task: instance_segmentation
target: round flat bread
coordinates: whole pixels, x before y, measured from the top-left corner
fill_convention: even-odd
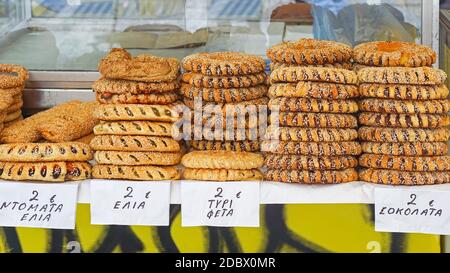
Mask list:
[[[393,143],[366,142],[365,142],[361,142],[361,146],[363,153],[378,154],[386,155],[405,156],[433,156],[446,155],[448,152],[448,147],[447,143],[441,142],[415,142]]]
[[[354,100],[328,100],[309,98],[292,98],[280,97],[271,99],[268,104],[269,109],[274,110],[285,112],[297,112],[330,113],[354,113],[358,112],[358,103]]]
[[[337,171],[331,170],[310,171],[292,170],[268,169],[265,175],[265,179],[269,181],[275,181],[289,183],[312,184],[334,184],[350,182],[358,180],[358,174],[355,169],[351,168]]]
[[[357,123],[357,118],[350,114],[319,113],[313,113],[291,112],[280,112],[277,114],[272,112],[270,116],[271,125],[276,122],[276,118],[278,118],[278,124],[281,126],[296,126],[300,127],[323,128],[356,128],[358,124]]]
[[[343,69],[332,68],[314,67],[286,67],[284,68],[280,68],[275,70],[271,73],[270,78],[271,83],[294,83],[306,81],[318,82],[322,82],[344,84],[358,84],[358,78],[355,72],[349,70]]]
[[[214,141],[200,140],[198,141],[194,140],[189,143],[194,149],[199,150],[206,150],[210,151],[215,150],[235,151],[242,152],[255,152],[260,150],[260,141]]]
[[[255,181],[264,179],[262,173],[258,170],[252,169],[254,170],[238,170],[216,169],[196,169],[186,168],[183,172],[183,178],[187,180],[213,181],[251,181],[255,180]]]
[[[351,168],[356,168],[358,165],[358,161],[355,157],[351,156],[320,157],[314,156],[290,155],[286,155],[268,154],[265,159],[265,166],[270,169],[295,170],[307,170],[311,171],[324,170],[341,170]]]
[[[265,139],[279,140],[284,141],[294,141],[321,142],[333,142],[350,141],[358,139],[358,131],[354,129],[345,129],[323,128],[312,128],[290,127],[279,127],[269,126],[266,132]]]
[[[262,167],[264,160],[261,154],[245,152],[225,151],[195,151],[184,155],[181,162],[185,167],[195,169],[214,169],[241,170],[256,169]]]
[[[315,82],[305,81],[306,82],[290,83],[280,83],[272,84],[269,88],[268,95],[272,98],[282,97],[307,98],[334,100],[357,98],[359,95],[359,93],[357,85],[338,84],[332,83]]]
[[[263,84],[266,82],[266,74],[264,73],[246,75],[234,76],[209,76],[198,73],[184,73],[181,79],[183,82],[195,87],[200,88],[243,88],[255,86]]]
[[[369,67],[358,70],[358,78],[360,83],[369,83],[392,84],[432,85],[440,85],[444,83],[447,77],[446,73],[439,69],[428,67],[407,68],[405,67]]]
[[[397,128],[375,127],[364,127],[359,128],[358,132],[360,140],[364,141],[383,142],[444,142],[448,141],[450,135],[450,131],[446,128],[432,129],[415,129]]]
[[[100,93],[125,94],[124,93],[138,94],[155,93],[162,93],[179,90],[180,85],[178,81],[162,82],[149,83],[145,82],[141,82],[125,80],[117,80],[107,79],[102,77],[95,81],[92,88],[95,92]]]
[[[440,100],[448,98],[449,92],[447,86],[443,84],[439,85],[423,85],[389,84],[360,84],[359,89],[362,97],[381,98],[391,99],[406,100]]]
[[[196,98],[200,98],[204,101],[209,102],[226,103],[230,103],[239,102],[257,99],[265,96],[267,92],[267,87],[264,85],[258,85],[253,87],[243,88],[233,88],[229,89],[223,88],[215,89],[217,88],[206,88],[200,87],[200,88],[190,85],[186,84],[182,84],[180,92],[185,97],[193,101]]]
[[[266,152],[277,154],[293,154],[297,155],[326,156],[359,155],[361,154],[361,145],[357,142],[303,142],[281,141],[264,141],[261,146],[261,151]]]

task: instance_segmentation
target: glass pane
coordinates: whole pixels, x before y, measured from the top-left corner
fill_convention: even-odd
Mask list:
[[[336,40],[355,45],[362,42],[373,40],[388,40],[421,41],[422,21],[422,0],[308,0],[304,1],[280,0],[23,0],[15,1],[0,0],[0,14],[2,29],[6,29],[0,33],[0,63],[19,63],[33,70],[46,70],[95,71],[99,60],[111,47],[123,47],[135,54],[145,52],[152,54],[181,58],[193,52],[231,50],[245,52],[264,56],[266,48],[279,42],[307,37]]]

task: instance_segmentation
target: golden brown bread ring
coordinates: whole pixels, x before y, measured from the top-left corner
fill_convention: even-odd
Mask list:
[[[312,64],[302,65],[300,66],[320,67],[338,68],[341,69],[353,70],[354,66],[352,63],[348,62],[344,63],[340,63],[326,64],[316,65]],[[298,64],[291,64],[276,62],[271,62],[269,65],[270,71],[272,71],[278,68],[288,67],[299,66]]]
[[[354,113],[358,112],[358,103],[353,100],[328,100],[309,98],[292,98],[280,97],[271,99],[268,104],[269,109],[274,110],[285,112],[298,112],[321,113]]]
[[[237,102],[247,101],[257,99],[265,96],[267,92],[267,87],[264,85],[258,85],[253,87],[241,88],[232,88],[228,89],[222,88],[217,89],[215,88],[206,88],[200,87],[200,88],[187,84],[182,84],[181,86],[180,93],[185,97],[193,101],[196,98],[202,98],[203,101],[212,102],[222,103]]]
[[[372,126],[386,127],[415,128],[432,128],[445,127],[450,125],[450,117],[446,115],[436,114],[417,114],[413,115],[405,114],[386,114],[378,113],[364,112],[359,114],[359,122],[361,125]]]
[[[363,181],[380,184],[399,185],[432,185],[437,184],[450,183],[450,172],[446,171],[442,172],[416,172],[402,171],[390,170],[368,169],[362,169],[359,173],[359,178]]]
[[[350,114],[319,113],[313,113],[291,112],[278,112],[278,122],[280,126],[312,127],[313,128],[317,127],[320,128],[356,128],[358,124],[357,123],[357,118]],[[276,122],[277,114],[272,111],[270,118],[271,124],[274,124]]]
[[[194,140],[189,143],[194,149],[199,150],[219,150],[232,151],[251,152],[255,152],[260,150],[260,141],[212,141],[202,140],[198,141]]]
[[[269,126],[266,131],[265,139],[271,139],[285,141],[298,141],[321,142],[327,142],[350,141],[358,139],[358,131],[355,129],[346,129],[324,128],[312,128],[290,127],[281,127]]]
[[[350,169],[338,170],[339,171],[333,170],[305,171],[301,170],[288,170],[272,169],[268,169],[265,175],[265,179],[269,181],[275,181],[289,183],[314,184],[334,184],[350,182],[358,180],[358,174],[354,168],[348,168]]]
[[[359,102],[359,107],[361,111],[382,113],[405,114],[447,114],[450,108],[449,105],[450,105],[448,100],[427,100],[423,101],[409,100],[401,100],[379,99],[364,99]]]
[[[351,168],[356,168],[358,165],[358,161],[355,157],[351,156],[320,157],[314,156],[291,155],[287,155],[267,154],[265,161],[265,166],[270,169],[297,170],[307,170],[311,171],[320,170],[339,170]]]
[[[358,71],[358,78],[360,83],[369,83],[392,84],[432,85],[439,85],[444,83],[447,77],[446,73],[442,70],[430,67],[406,68],[408,67],[370,67],[366,68],[363,68]]]
[[[284,42],[271,47],[266,52],[269,59],[273,62],[277,62],[289,64],[306,65],[310,64],[315,65],[341,63],[345,63],[350,61],[352,57],[352,49],[350,46],[340,43],[332,41],[319,40],[304,38],[306,39],[300,39],[296,41]]]
[[[257,153],[244,152],[228,151],[193,151],[183,156],[181,163],[184,167],[188,168],[197,169],[224,169],[243,170],[256,169],[262,167],[264,160],[263,156]]]
[[[450,156],[433,156],[429,157],[407,156],[395,156],[383,155],[367,154],[363,154],[359,159],[360,166],[369,168],[378,169],[387,169],[403,171],[431,172],[434,171],[450,171]]]
[[[421,129],[399,128],[377,127],[368,127],[364,126],[364,127],[359,128],[358,132],[360,140],[364,141],[383,142],[447,142],[450,136],[450,132],[447,128],[429,129]]]
[[[162,93],[171,91],[175,91],[179,89],[180,85],[178,81],[162,82],[150,83],[125,80],[117,80],[107,79],[102,77],[95,81],[92,87],[95,92],[100,93],[109,93],[118,94],[129,93],[134,94],[157,93]]]
[[[359,89],[362,97],[383,98],[391,99],[408,100],[428,100],[445,99],[448,97],[449,91],[445,84],[439,85],[423,85],[389,84],[360,84]]]
[[[179,95],[175,92],[157,93],[135,94],[128,93],[114,94],[106,92],[107,93],[96,93],[97,101],[103,104],[143,104],[164,105],[171,104],[175,102],[179,99]]]
[[[235,76],[253,74],[264,72],[266,65],[264,59],[260,57],[238,52],[215,52],[211,53],[198,53],[190,55],[184,58],[182,62],[182,65],[185,70],[205,75],[224,76]]]
[[[358,45],[353,49],[354,53],[353,58],[357,63],[369,66],[398,67],[415,67],[430,66],[434,64],[436,60],[436,54],[432,49],[425,46],[410,42],[390,41],[375,41]]]
[[[406,156],[433,156],[446,155],[448,151],[448,147],[447,143],[441,142],[409,142],[397,143],[393,142],[389,143],[371,142],[362,142],[361,145],[362,151],[365,153],[376,154]]]
[[[28,72],[25,68],[19,65],[9,64],[0,64],[0,89],[7,89],[19,87],[23,87],[25,83],[28,78],[29,77]]]
[[[338,84],[332,83],[312,82],[308,82],[288,83],[282,83],[272,84],[269,88],[268,94],[270,98],[283,97],[295,97],[323,99],[346,99],[355,98],[359,96],[359,91],[357,85]]]
[[[261,147],[261,151],[266,152],[277,154],[294,154],[299,155],[326,156],[356,155],[361,155],[361,145],[357,142],[304,142],[282,141],[263,141]]]
[[[227,89],[232,88],[243,88],[255,86],[263,84],[266,82],[266,74],[264,73],[246,75],[236,76],[208,76],[197,73],[184,73],[181,78],[183,82],[195,87],[200,88],[204,87],[207,88],[223,88]]]
[[[333,83],[348,84],[358,84],[358,78],[355,72],[349,70],[333,68],[307,67],[286,67],[284,68],[280,68],[275,70],[271,73],[270,78],[271,83],[295,83],[304,81],[323,82]]]
[[[241,181],[262,180],[263,176],[261,172],[257,169],[243,170],[217,169],[199,169],[185,168],[183,172],[183,178],[187,180],[212,181]]]

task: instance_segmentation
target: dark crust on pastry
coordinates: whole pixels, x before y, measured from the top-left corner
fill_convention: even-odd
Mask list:
[[[274,98],[269,101],[268,105],[269,109],[277,109],[283,112],[297,112],[330,113],[354,113],[358,112],[358,103],[353,100],[326,100],[310,98]]]
[[[355,98],[359,96],[358,88],[356,85],[336,84],[332,83],[312,82],[299,82],[297,83],[282,83],[272,84],[269,89],[268,95],[272,98],[279,97],[295,97],[323,99],[346,99]]]
[[[368,127],[364,126],[364,127],[359,128],[358,132],[360,140],[364,141],[383,142],[444,142],[448,141],[450,135],[450,131],[446,128],[432,129],[422,129],[400,128],[372,127]]]
[[[288,170],[272,169],[268,169],[264,178],[269,181],[275,181],[289,183],[314,184],[334,184],[350,182],[358,180],[358,174],[355,169],[351,168],[337,171],[333,170],[306,171],[300,170]]]
[[[424,101],[408,100],[401,100],[379,99],[365,99],[361,100],[359,105],[360,111],[373,112],[383,113],[404,114],[446,114],[450,109],[448,100],[428,100]]]
[[[446,155],[448,152],[448,147],[447,143],[441,142],[415,142],[393,143],[366,142],[365,142],[361,142],[361,146],[363,153],[378,154],[390,155],[407,156],[435,156]]]
[[[267,94],[267,87],[264,85],[258,85],[253,87],[243,88],[233,88],[229,89],[221,88],[217,89],[213,88],[200,88],[196,87],[186,84],[181,85],[180,93],[185,97],[192,100],[197,97],[201,97],[203,101],[212,102],[222,103],[235,102],[239,102],[251,100],[256,99],[263,97]]]
[[[288,113],[284,112],[279,112],[278,115],[279,121],[279,125],[282,126],[314,127],[325,128],[357,128],[357,118],[350,114],[343,114],[321,113],[314,113],[292,112]],[[274,123],[277,114],[272,113],[270,117],[271,122]]]
[[[358,166],[358,161],[355,157],[349,156],[323,157],[312,156],[292,155],[285,155],[267,154],[265,161],[265,166],[270,169],[297,170],[307,170],[311,171],[322,170],[340,170],[350,168],[354,168]]]
[[[432,128],[445,127],[450,125],[450,117],[446,115],[434,114],[417,114],[413,115],[405,114],[388,114],[378,113],[364,112],[359,114],[359,123],[362,125],[371,126],[403,128]]]
[[[368,168],[380,169],[384,169],[404,171],[430,172],[435,171],[450,171],[450,156],[417,157],[409,156],[393,156],[385,155],[363,154],[359,159],[360,166]]]
[[[271,83],[289,82],[294,83],[303,81],[326,82],[330,83],[353,84],[357,84],[358,78],[355,72],[349,70],[333,68],[307,67],[287,67],[285,68],[280,68],[273,71],[270,76]]]
[[[261,146],[261,151],[268,152],[276,154],[291,154],[302,155],[325,156],[357,155],[361,154],[361,145],[357,142],[303,142],[281,141],[264,141]]]
[[[445,99],[448,97],[449,91],[446,85],[422,85],[388,84],[360,84],[359,89],[362,97],[383,98],[391,99],[408,100],[426,100]]]
[[[368,169],[362,169],[359,173],[359,178],[363,181],[380,184],[399,185],[432,185],[437,184],[450,183],[450,172],[447,171],[443,172],[410,172],[390,170]]]

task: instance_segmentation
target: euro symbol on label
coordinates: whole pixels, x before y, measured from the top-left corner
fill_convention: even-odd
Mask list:
[[[236,196],[238,198],[240,198],[242,192],[241,191],[237,193]]]
[[[148,199],[151,192],[152,191],[148,191],[145,195],[145,198]]]

